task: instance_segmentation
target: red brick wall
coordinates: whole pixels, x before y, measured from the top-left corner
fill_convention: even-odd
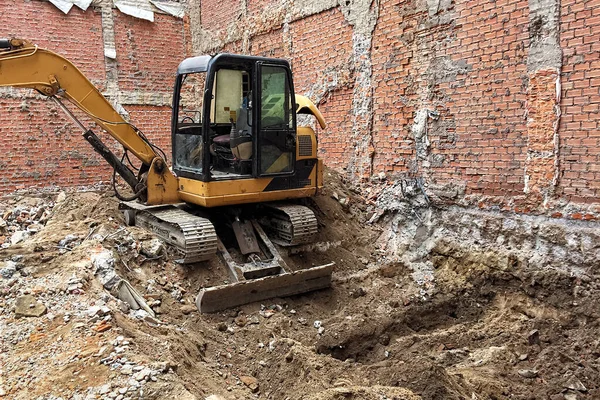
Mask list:
[[[327,123],[327,128],[323,131],[319,126],[317,133],[319,148],[319,157],[323,158],[326,164],[330,167],[340,170],[344,170],[347,166],[347,161],[350,157],[353,150],[351,141],[352,119],[352,88],[349,89],[337,90],[330,93],[319,106],[319,108],[323,115]]]
[[[4,2],[0,9],[0,22],[2,20],[1,37],[15,37],[27,39],[41,47],[49,49],[75,62],[79,69],[93,82],[105,80],[104,58],[101,19],[100,13],[91,8],[85,12],[76,7],[72,8],[68,15],[64,14],[49,2],[32,1],[28,2]]]
[[[459,25],[452,33],[457,38],[442,50],[453,60],[464,60],[469,67],[467,72],[456,76],[456,80],[441,84],[436,88],[439,92],[441,121],[451,118],[456,126],[456,132],[449,132],[453,137],[442,146],[445,137],[434,137],[434,151],[444,155],[447,161],[439,168],[432,168],[432,179],[440,182],[452,179],[466,181],[467,195],[472,193],[498,196],[523,194],[525,149],[527,136],[524,114],[527,72],[524,48],[527,44],[528,30],[528,2],[524,0],[505,0],[497,2],[494,9],[477,1],[463,1],[456,5]],[[444,39],[440,36],[431,38],[439,41]]]
[[[309,91],[314,86],[323,86],[328,70],[346,71],[352,59],[352,28],[346,23],[340,10],[336,8],[290,23],[290,30],[292,41],[292,64],[293,68],[295,89],[301,92]],[[345,77],[346,81],[351,81],[350,77]]]
[[[493,195],[516,194],[523,191],[523,164],[526,135],[523,114],[525,94],[522,84],[526,71],[523,52],[518,50],[527,35],[527,1],[514,1],[497,6],[494,10],[485,12],[480,1],[458,1],[455,7],[456,25],[440,25],[420,32],[418,27],[427,24],[427,12],[417,10],[413,2],[382,1],[380,16],[373,38],[373,69],[375,85],[374,123],[375,171],[421,176],[426,173],[432,183],[445,183],[451,181],[465,181],[467,194],[476,193]],[[416,160],[415,145],[411,130],[416,109],[424,104],[441,115],[438,121],[428,120],[427,134],[430,144],[430,167],[424,166],[422,161]],[[458,65],[458,71],[453,71],[443,67],[444,62]],[[425,49],[434,53],[435,57],[421,56]]]
[[[147,138],[154,144],[162,149],[165,152],[170,164],[171,158],[171,115],[172,109],[169,107],[163,107],[141,106],[128,106],[126,107],[132,121],[135,121],[136,127],[143,131]]]
[[[272,7],[276,7],[282,3],[277,0],[247,0],[248,14],[255,16],[260,16],[266,8]]]
[[[556,69],[528,68],[532,14],[528,0],[502,0],[484,3],[473,0],[459,0],[432,16],[420,1],[381,0],[371,44],[373,102],[372,117],[373,174],[386,173],[390,178],[423,177],[429,184],[453,184],[464,188],[464,196],[457,200],[472,204],[497,205],[506,209],[551,208],[553,202],[600,203],[600,136],[598,124],[600,105],[600,7],[599,1],[561,1],[559,35],[562,52],[560,119],[556,116]],[[245,11],[240,2],[208,0],[200,3],[202,27],[221,39],[232,38],[222,46],[227,51],[288,58],[292,64],[297,92],[309,94],[318,103],[330,126],[320,134],[320,152],[328,166],[348,171],[359,138],[353,132],[356,102],[355,82],[358,65],[353,54],[358,28],[350,25],[339,6],[283,24],[285,11],[273,0],[249,0]],[[98,160],[75,133],[70,141],[53,132],[65,132],[66,119],[49,120],[49,104],[28,99],[29,110],[20,111],[22,100],[1,98],[3,108],[16,111],[0,114],[0,144],[10,153],[0,176],[0,192],[26,186],[93,184],[106,168],[101,165],[89,167],[87,159]],[[171,92],[174,70],[190,44],[195,27],[185,26],[181,20],[158,14],[153,24],[114,12],[120,89]],[[106,80],[100,13],[90,8],[86,13],[74,7],[67,17],[47,2],[24,2],[13,8],[4,7],[1,12],[7,36],[23,36],[66,55],[103,89]],[[126,106],[134,123],[140,126],[170,154],[168,135],[169,107]],[[425,108],[439,112],[439,120],[427,120],[428,147],[414,137],[415,116]],[[18,163],[28,159],[28,172]],[[39,141],[44,141],[45,152],[39,152]],[[249,37],[245,43],[240,33],[245,30]],[[68,151],[76,149],[85,156]],[[557,128],[558,146],[554,135]]]
[[[40,98],[32,91],[27,89],[0,96],[0,151],[3,155],[0,165],[0,195],[19,189],[38,189],[56,186],[63,187],[90,186],[100,182],[109,183],[112,171],[81,136],[81,132],[52,102]],[[49,2],[32,1],[18,3],[0,8],[0,19],[3,24],[1,37],[21,37],[64,56],[72,62],[101,90],[106,90],[106,67],[104,53],[101,11],[91,7],[85,12],[74,6],[66,16]],[[176,67],[185,55],[183,22],[176,18],[155,13],[155,23],[132,18],[114,10],[115,40],[117,47],[119,90],[139,90],[171,93]],[[147,105],[125,105],[132,122],[164,149],[170,160],[170,108]],[[101,136],[102,140],[120,154],[121,148],[114,140],[94,127],[94,131]],[[76,112],[86,126],[92,126],[89,120]]]
[[[563,113],[559,130],[561,140],[559,193],[567,199],[579,202],[598,202],[600,197],[600,127],[598,123],[600,115],[600,1],[584,1],[566,0],[561,2],[561,46],[563,50],[562,86],[563,92],[561,107]]]
[[[373,174],[384,172],[393,179],[422,176],[431,184],[455,184],[463,188],[468,203],[487,206],[494,205],[510,210],[549,209],[563,200],[581,203],[600,203],[600,136],[598,124],[600,105],[600,5],[598,1],[561,1],[559,36],[564,58],[560,78],[555,68],[531,67],[528,59],[533,13],[528,0],[503,0],[484,3],[473,0],[454,1],[446,9],[433,14],[417,0],[381,0],[371,48],[373,100]],[[348,169],[356,143],[350,141],[354,111],[353,33],[357,30],[347,23],[339,6],[289,23],[290,42],[278,21],[270,31],[249,27],[251,54],[288,57],[293,65],[296,92],[307,93],[317,100],[329,123],[328,131],[320,133],[320,151],[327,165],[340,170]],[[417,112],[425,108],[439,112],[439,120],[428,119],[426,157],[418,158],[418,144],[412,131]],[[251,19],[272,18],[276,4],[268,0],[250,0],[247,11]],[[557,115],[556,80],[562,82],[561,117]]]
[[[117,58],[119,77],[119,88],[123,90],[139,90],[165,92],[172,92],[177,66],[187,56],[183,39],[183,22],[170,16],[155,14],[154,22],[142,20],[123,14],[117,10],[114,10],[116,54],[123,56]]]
[[[290,23],[290,29],[292,40],[292,65],[296,93],[307,93],[320,102],[318,106],[328,124],[327,130],[318,130],[319,152],[329,166],[339,169],[344,169],[350,156],[351,148],[353,81],[348,70],[352,56],[352,28],[346,23],[340,10],[336,8]],[[338,79],[338,86],[331,88],[332,79]]]
[[[221,0],[217,1],[201,1],[201,19],[203,28],[213,31],[225,31],[230,23],[232,23],[239,14],[241,10],[241,2],[238,0]]]
[[[375,148],[374,165],[374,173],[407,173],[414,162],[415,148],[410,130],[410,126],[415,109],[415,99],[420,95],[416,80],[423,66],[414,61],[414,31],[420,17],[414,9],[414,3],[401,8],[398,1],[381,1],[380,15],[378,23],[373,34],[372,55],[374,90],[374,99],[373,144]]]
[[[265,33],[254,37],[250,39],[249,54],[266,57],[285,58],[283,38],[281,29],[278,29],[271,32]]]

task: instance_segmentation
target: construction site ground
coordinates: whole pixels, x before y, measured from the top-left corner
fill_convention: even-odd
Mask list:
[[[600,399],[598,303],[600,292],[594,277],[582,280],[556,270],[532,271],[516,266],[508,270],[491,268],[486,259],[497,257],[494,249],[465,246],[466,239],[448,234],[432,240],[428,231],[417,230],[411,238],[414,247],[428,240],[426,259],[434,268],[429,279],[421,279],[416,267],[394,256],[389,240],[390,226],[364,193],[350,190],[339,176],[329,170],[324,192],[307,204],[315,210],[321,226],[317,243],[299,254],[285,256],[295,269],[335,262],[332,289],[286,298],[276,298],[212,314],[199,314],[193,302],[200,288],[226,283],[228,276],[218,260],[184,267],[145,230],[126,226],[111,192],[76,192],[64,194],[10,196],[0,203],[3,220],[0,242],[4,242],[0,255],[0,398],[10,399],[308,399]],[[143,296],[156,315],[129,309],[128,305],[103,288],[96,271],[101,260],[113,263],[114,270]],[[584,291],[587,301],[578,301]]]

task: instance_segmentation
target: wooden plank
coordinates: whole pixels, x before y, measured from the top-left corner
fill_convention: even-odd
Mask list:
[[[334,262],[326,265],[275,276],[238,282],[231,284],[212,287],[201,290],[196,299],[196,305],[201,313],[210,313],[270,298],[290,296],[327,288],[331,286],[331,278]]]

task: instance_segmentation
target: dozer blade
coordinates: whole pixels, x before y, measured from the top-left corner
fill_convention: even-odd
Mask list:
[[[235,283],[202,289],[196,299],[196,305],[201,313],[207,313],[219,311],[246,304],[271,298],[296,295],[330,287],[331,283],[331,278],[334,262],[325,265],[304,270],[256,279],[240,281]]]

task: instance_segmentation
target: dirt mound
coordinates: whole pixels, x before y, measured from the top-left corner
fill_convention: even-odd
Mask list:
[[[4,203],[14,231],[38,224],[20,241],[0,251],[0,397],[15,399],[116,399],[250,399],[528,399],[532,398],[569,399],[599,398],[598,312],[595,306],[600,289],[593,275],[573,276],[556,269],[532,269],[500,248],[484,247],[467,238],[437,228],[434,222],[437,211],[422,201],[409,201],[401,206],[395,195],[385,194],[393,210],[384,211],[369,193],[349,189],[338,174],[328,171],[325,192],[306,203],[315,210],[321,225],[317,243],[284,255],[288,263],[298,268],[335,261],[333,288],[319,292],[250,304],[220,313],[199,315],[193,301],[200,288],[223,283],[228,275],[217,260],[186,268],[173,262],[173,255],[163,250],[151,258],[142,249],[152,243],[154,236],[139,228],[125,226],[115,199],[108,194],[78,193],[61,198],[27,199]],[[99,270],[113,272],[129,282],[151,308],[152,313],[130,309],[100,277]],[[44,310],[40,317],[21,317],[15,312],[18,298],[32,295]]]

